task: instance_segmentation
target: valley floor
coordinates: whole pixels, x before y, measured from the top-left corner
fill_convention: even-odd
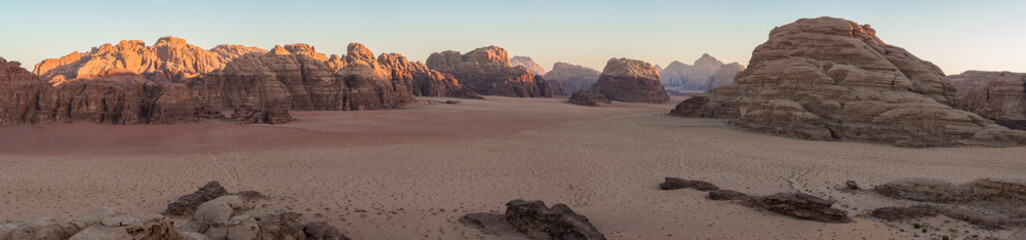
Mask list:
[[[0,219],[71,216],[101,206],[116,206],[132,212],[160,213],[169,202],[214,179],[231,191],[256,190],[271,197],[267,204],[303,213],[306,220],[324,220],[339,227],[355,239],[518,239],[522,234],[487,235],[456,221],[463,213],[504,211],[507,200],[543,200],[548,204],[565,203],[587,218],[610,239],[906,239],[914,237],[910,223],[887,223],[861,216],[878,207],[909,204],[864,193],[851,195],[834,189],[851,179],[866,187],[904,178],[936,178],[959,183],[984,178],[1026,178],[1026,148],[945,148],[911,149],[863,143],[805,141],[748,132],[731,127],[721,120],[678,118],[665,115],[679,99],[663,105],[619,103],[598,108],[569,105],[566,100],[493,97],[483,100],[461,100],[460,104],[430,104],[448,99],[423,97],[422,103],[399,110],[348,112],[294,112],[298,121],[282,125],[241,125],[214,121],[192,124],[119,126],[91,124],[56,124],[0,127]],[[856,220],[848,224],[829,224],[798,220],[769,212],[752,210],[734,203],[706,200],[706,193],[689,189],[664,191],[656,187],[667,176],[704,180],[725,188],[757,195],[799,191],[834,200]],[[958,232],[956,240],[971,235],[1016,238],[1014,230],[990,231],[976,229],[960,221],[934,218],[931,225]]]

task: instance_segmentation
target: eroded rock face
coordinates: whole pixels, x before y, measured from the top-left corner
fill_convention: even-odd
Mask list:
[[[688,76],[688,81],[683,84],[685,90],[706,90],[708,89],[713,76],[718,72],[720,68],[724,66],[724,63],[706,53],[694,62],[693,68],[690,76]]]
[[[524,56],[514,56],[510,58],[510,63],[514,66],[521,66],[527,68],[532,74],[536,75],[540,75],[545,76],[546,72],[540,65],[533,61],[530,57]]]
[[[1013,129],[1026,130],[1026,74],[1021,73],[968,71],[959,75],[949,76],[958,90],[957,93],[960,99],[958,108],[967,111],[975,113],[983,117],[993,120],[998,124]]]
[[[734,83],[711,89],[708,95],[698,95],[680,104],[671,114],[676,116],[732,118],[739,127],[770,134],[816,140],[850,140],[886,143],[901,146],[952,146],[963,145],[1006,146],[1026,144],[1026,132],[1012,131],[975,114],[952,108],[958,103],[954,88],[938,67],[914,56],[901,48],[886,44],[876,36],[873,28],[842,19],[822,17],[813,19],[801,19],[791,24],[775,28],[767,41],[755,49],[748,69],[738,74]]]
[[[600,93],[606,96],[609,100],[613,100],[627,102],[660,103],[667,102],[670,98],[661,84],[659,74],[651,64],[638,60],[622,58],[618,59],[614,58],[608,61],[604,69],[597,82],[591,87],[590,91]]]
[[[599,93],[588,91],[583,90],[579,90],[570,97],[569,102],[576,105],[588,106],[597,107],[603,104],[609,104],[612,102],[603,95]]]
[[[518,199],[507,203],[507,209],[505,215],[505,219],[519,231],[526,233],[531,239],[565,239],[596,240],[605,239],[604,235],[598,232],[596,228],[589,222],[587,218],[574,212],[567,206],[563,204],[557,204],[549,208],[541,201],[526,201]]]
[[[140,75],[120,70],[107,73],[103,76],[65,83],[58,87],[50,86],[47,82],[33,76],[15,62],[8,62],[0,57],[0,99],[0,125],[11,124],[59,122],[70,123],[147,124],[191,122],[206,118],[217,118],[218,114],[207,111],[199,101],[195,101],[186,87],[180,84],[158,84],[147,80]]]
[[[426,62],[427,66],[433,70],[454,75],[463,85],[480,94],[521,97],[552,97],[551,93],[544,89],[551,89],[547,82],[536,82],[534,75],[526,68],[518,66],[514,67],[510,63],[508,53],[503,49],[496,46],[490,46],[473,50],[462,55],[456,51],[437,52],[430,55]]]
[[[552,70],[544,75],[545,79],[552,81],[560,81],[567,93],[573,93],[582,90],[588,90],[598,79],[601,72],[587,67],[561,62],[556,62],[553,66]]]
[[[86,79],[104,75],[108,72],[114,70],[122,70],[142,75],[147,79],[157,82],[177,82],[222,68],[228,62],[237,57],[253,52],[264,52],[265,50],[253,47],[248,47],[237,45],[221,45],[208,50],[187,43],[183,39],[171,37],[162,37],[152,46],[145,46],[144,41],[134,40],[124,40],[115,45],[108,43],[84,53],[74,52],[68,55],[54,59],[46,59],[35,66],[34,73],[53,84],[58,85],[77,78]]]
[[[406,57],[396,53],[380,54],[377,59],[378,63],[384,68],[390,71],[392,81],[408,85],[415,96],[456,97],[460,98],[483,99],[482,97],[472,90],[462,85],[454,76],[429,69],[426,65],[420,62],[409,62]]]
[[[673,61],[664,69],[659,71],[661,77],[661,81],[663,85],[668,86],[683,86],[689,81],[691,76],[694,69],[692,65],[687,64],[677,61]]]
[[[706,87],[701,90],[706,90],[732,83],[734,81],[736,74],[744,70],[744,66],[738,63],[734,62],[734,63],[725,64],[720,67],[709,79]]]
[[[260,108],[246,103],[235,108],[234,112],[231,115],[230,119],[236,122],[246,124],[282,124],[296,120],[289,114],[288,110],[282,107],[268,108]]]
[[[257,53],[244,55],[227,64],[223,69],[189,81],[189,85],[195,95],[199,96],[209,108],[219,110],[232,109],[246,104],[265,109],[285,109],[306,111],[345,110],[366,110],[395,108],[414,101],[412,92],[407,85],[392,83],[390,71],[381,66],[363,45],[354,43],[349,46],[348,53],[344,59],[346,65],[337,71],[325,61],[320,60],[323,54],[313,54],[311,48],[291,45],[277,46],[267,53]]]
[[[797,218],[825,222],[846,223],[851,221],[845,211],[832,208],[833,202],[812,195],[801,193],[779,193],[774,195],[746,198],[742,204],[752,207],[764,209]]]
[[[1012,226],[1026,226],[1026,211],[1021,209],[1026,199],[1026,182],[1011,180],[981,179],[961,184],[955,184],[938,180],[922,179],[905,179],[874,186],[873,191],[890,198],[915,201],[934,204],[927,209],[923,206],[904,208],[880,208],[879,218],[889,220],[896,219],[900,220],[906,216],[911,217],[927,214],[939,214],[971,223],[986,228],[1002,228]],[[969,206],[972,210],[962,209]],[[874,217],[878,214],[874,210]]]

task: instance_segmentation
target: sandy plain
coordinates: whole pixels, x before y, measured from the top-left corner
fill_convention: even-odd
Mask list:
[[[866,143],[806,141],[753,133],[732,127],[722,120],[678,118],[665,115],[680,98],[663,105],[618,103],[598,108],[569,105],[565,99],[510,98],[489,96],[486,100],[461,100],[462,104],[430,104],[446,98],[421,98],[422,102],[400,110],[345,112],[294,112],[298,121],[283,125],[242,125],[213,121],[192,124],[119,126],[91,124],[56,124],[0,127],[0,219],[72,216],[96,207],[113,206],[133,212],[160,213],[169,202],[214,179],[231,191],[258,190],[271,198],[265,204],[302,213],[305,219],[329,221],[355,239],[522,239],[522,233],[486,234],[457,222],[458,217],[470,212],[503,212],[507,201],[515,199],[542,200],[549,204],[564,203],[588,218],[608,239],[911,239],[938,239],[945,234],[960,239],[974,235],[1004,239],[1024,238],[1021,230],[988,231],[942,217],[923,220],[938,228],[924,234],[909,223],[889,223],[864,216],[876,207],[911,204],[866,193],[850,194],[834,189],[848,179],[867,187],[904,178],[928,178],[959,182],[982,178],[1026,179],[1026,148],[942,148],[910,149]],[[799,191],[838,201],[836,206],[849,212],[855,221],[847,224],[828,224],[794,219],[774,213],[750,209],[731,202],[707,201],[705,192],[690,190],[661,191],[657,186],[667,176],[709,181],[723,188],[757,195]]]

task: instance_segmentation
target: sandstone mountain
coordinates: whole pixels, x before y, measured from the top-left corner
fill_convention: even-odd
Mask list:
[[[664,69],[660,71],[661,79],[663,85],[668,86],[682,86],[689,81],[691,75],[693,71],[693,66],[677,61],[673,61]]]
[[[20,67],[20,63],[7,61],[0,57],[0,124],[63,122],[72,123],[79,122],[121,124],[171,123],[175,122],[192,121],[202,118],[215,117],[212,113],[207,112],[199,103],[193,99],[187,87],[182,84],[158,84],[148,80],[137,74],[126,71],[109,72],[106,76],[86,79],[89,81],[74,81],[55,87]]]
[[[545,76],[546,72],[540,65],[533,61],[530,57],[524,56],[514,56],[509,60],[513,66],[522,66],[526,68],[534,74],[539,75]]]
[[[733,82],[734,76],[737,73],[744,70],[744,66],[738,63],[725,64],[708,54],[703,54],[700,58],[695,61],[693,65],[689,65],[678,61],[673,61],[664,69],[660,71],[661,79],[664,86],[671,87],[682,90],[692,90],[705,91],[713,87],[724,85]]]
[[[560,81],[567,93],[573,93],[582,90],[588,90],[598,79],[601,72],[587,67],[561,62],[556,62],[553,66],[552,70],[545,74],[544,78],[553,81]]]
[[[591,87],[590,91],[600,93],[610,100],[628,102],[661,103],[668,101],[669,97],[660,83],[660,79],[659,74],[653,66],[646,62],[638,60],[623,58],[617,59],[612,57],[607,63],[597,82]]]
[[[994,120],[997,124],[1014,129],[1026,130],[1026,73],[968,71],[959,75],[950,76],[959,96],[960,101],[958,107],[963,110],[972,112],[989,119]]]
[[[455,51],[436,52],[430,55],[425,64],[433,70],[454,75],[463,85],[478,93],[486,95],[495,95],[521,97],[552,97],[552,88],[547,81],[536,81],[535,75],[530,72],[527,68],[520,66],[515,67],[511,65],[508,54],[504,49],[496,46],[491,46],[476,49],[465,54]]]
[[[69,80],[78,78],[85,79],[105,75],[111,71],[125,70],[142,75],[147,79],[157,82],[177,82],[222,68],[225,64],[233,59],[248,53],[266,51],[258,48],[235,45],[221,45],[208,50],[187,43],[182,39],[171,37],[162,37],[152,46],[145,46],[144,41],[134,40],[125,40],[115,45],[108,43],[84,53],[74,52],[68,55],[54,59],[46,59],[35,66],[34,73],[55,85],[62,84]]]
[[[397,108],[414,101],[413,96],[436,96],[480,98],[476,93],[464,87],[451,75],[430,70],[422,63],[409,61],[400,54],[383,54],[377,58],[363,44],[350,44],[347,55],[327,57],[305,43],[274,47],[271,51],[248,53],[229,62],[221,69],[177,83],[158,82],[147,79],[129,69],[109,69],[100,74],[87,77],[77,77],[56,87],[20,67],[20,63],[1,61],[0,77],[0,125],[11,124],[57,122],[81,122],[123,124],[157,124],[195,121],[208,118],[227,119],[225,112],[233,112],[231,119],[251,123],[280,123],[293,120],[288,115],[288,110],[362,110]]]
[[[894,144],[901,146],[949,146],[966,145],[1005,146],[1026,144],[1026,132],[1010,130],[976,114],[956,109],[957,99],[953,85],[938,67],[911,54],[902,48],[886,44],[876,36],[873,28],[843,19],[822,17],[813,19],[803,19],[774,29],[766,42],[756,48],[747,69],[738,75],[734,83],[711,89],[708,95],[698,95],[679,104],[670,114],[677,116],[731,118],[733,123],[743,128],[777,135],[816,140],[852,140]]]

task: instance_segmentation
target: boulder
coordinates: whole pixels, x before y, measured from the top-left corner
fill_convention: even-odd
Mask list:
[[[213,239],[224,239],[228,237],[229,221],[233,216],[241,213],[246,210],[244,202],[237,196],[230,195],[228,196],[223,196],[199,205],[190,221],[184,225],[178,230],[189,232],[195,232],[203,234]]]
[[[321,221],[319,222],[311,222],[303,225],[303,231],[307,240],[346,240],[350,239],[343,234],[338,228],[329,225],[325,222]]]
[[[658,103],[667,102],[670,98],[661,84],[659,74],[651,64],[638,60],[622,58],[618,59],[614,58],[608,61],[604,69],[597,82],[591,87],[590,91],[601,93],[611,100],[627,102]]]
[[[939,68],[898,47],[886,44],[875,35],[875,29],[839,18],[822,17],[813,19],[801,19],[793,23],[775,28],[767,41],[756,48],[747,69],[737,75],[733,83],[714,88],[706,95],[698,95],[681,103],[670,113],[675,116],[729,118],[737,126],[754,131],[802,139],[863,141],[918,147],[971,145],[976,146],[1010,146],[1026,144],[1026,132],[1012,131],[978,115],[953,108],[957,103],[955,89]]]
[[[507,51],[495,45],[476,49],[465,54],[455,51],[448,51],[432,53],[427,59],[426,64],[430,69],[437,71],[454,75],[463,85],[480,94],[519,97],[552,97],[551,92],[547,92],[546,88],[551,89],[547,82],[537,82],[534,74],[525,67],[511,65]]]
[[[705,191],[709,191],[718,190],[720,188],[708,182],[699,180],[687,180],[679,178],[671,177],[665,177],[665,181],[659,185],[660,189],[665,190],[673,190],[687,188],[692,188],[696,190]]]
[[[104,218],[99,224],[95,224],[70,237],[70,240],[96,240],[119,239],[144,240],[158,239],[165,240],[185,239],[185,235],[175,229],[173,221],[165,216],[154,214],[135,214],[131,215],[124,215]]]
[[[842,210],[832,208],[833,202],[812,195],[801,193],[779,193],[774,195],[753,197],[745,199],[742,204],[750,207],[763,209],[801,219],[835,223],[846,223],[851,221],[846,212]]]
[[[566,93],[573,93],[582,90],[589,90],[592,85],[597,81],[601,72],[587,67],[561,62],[556,62],[553,66],[552,70],[545,74],[543,78],[553,81],[559,81],[564,89]]]
[[[181,196],[176,201],[169,203],[164,213],[165,214],[175,216],[187,216],[193,214],[198,206],[208,201],[227,195],[229,195],[225,188],[220,185],[218,181],[211,181],[206,184],[193,193]]]
[[[569,102],[576,105],[588,106],[597,107],[603,104],[610,104],[611,102],[606,96],[600,93],[582,90],[579,90],[570,97]]]
[[[593,240],[598,239],[605,239],[604,235],[598,232],[596,228],[590,223],[586,217],[575,213],[567,206],[563,204],[557,204],[549,208],[541,201],[526,201],[518,199],[507,203],[507,209],[505,215],[506,220],[511,224],[519,231],[527,234],[529,238],[536,239],[589,239]]]

